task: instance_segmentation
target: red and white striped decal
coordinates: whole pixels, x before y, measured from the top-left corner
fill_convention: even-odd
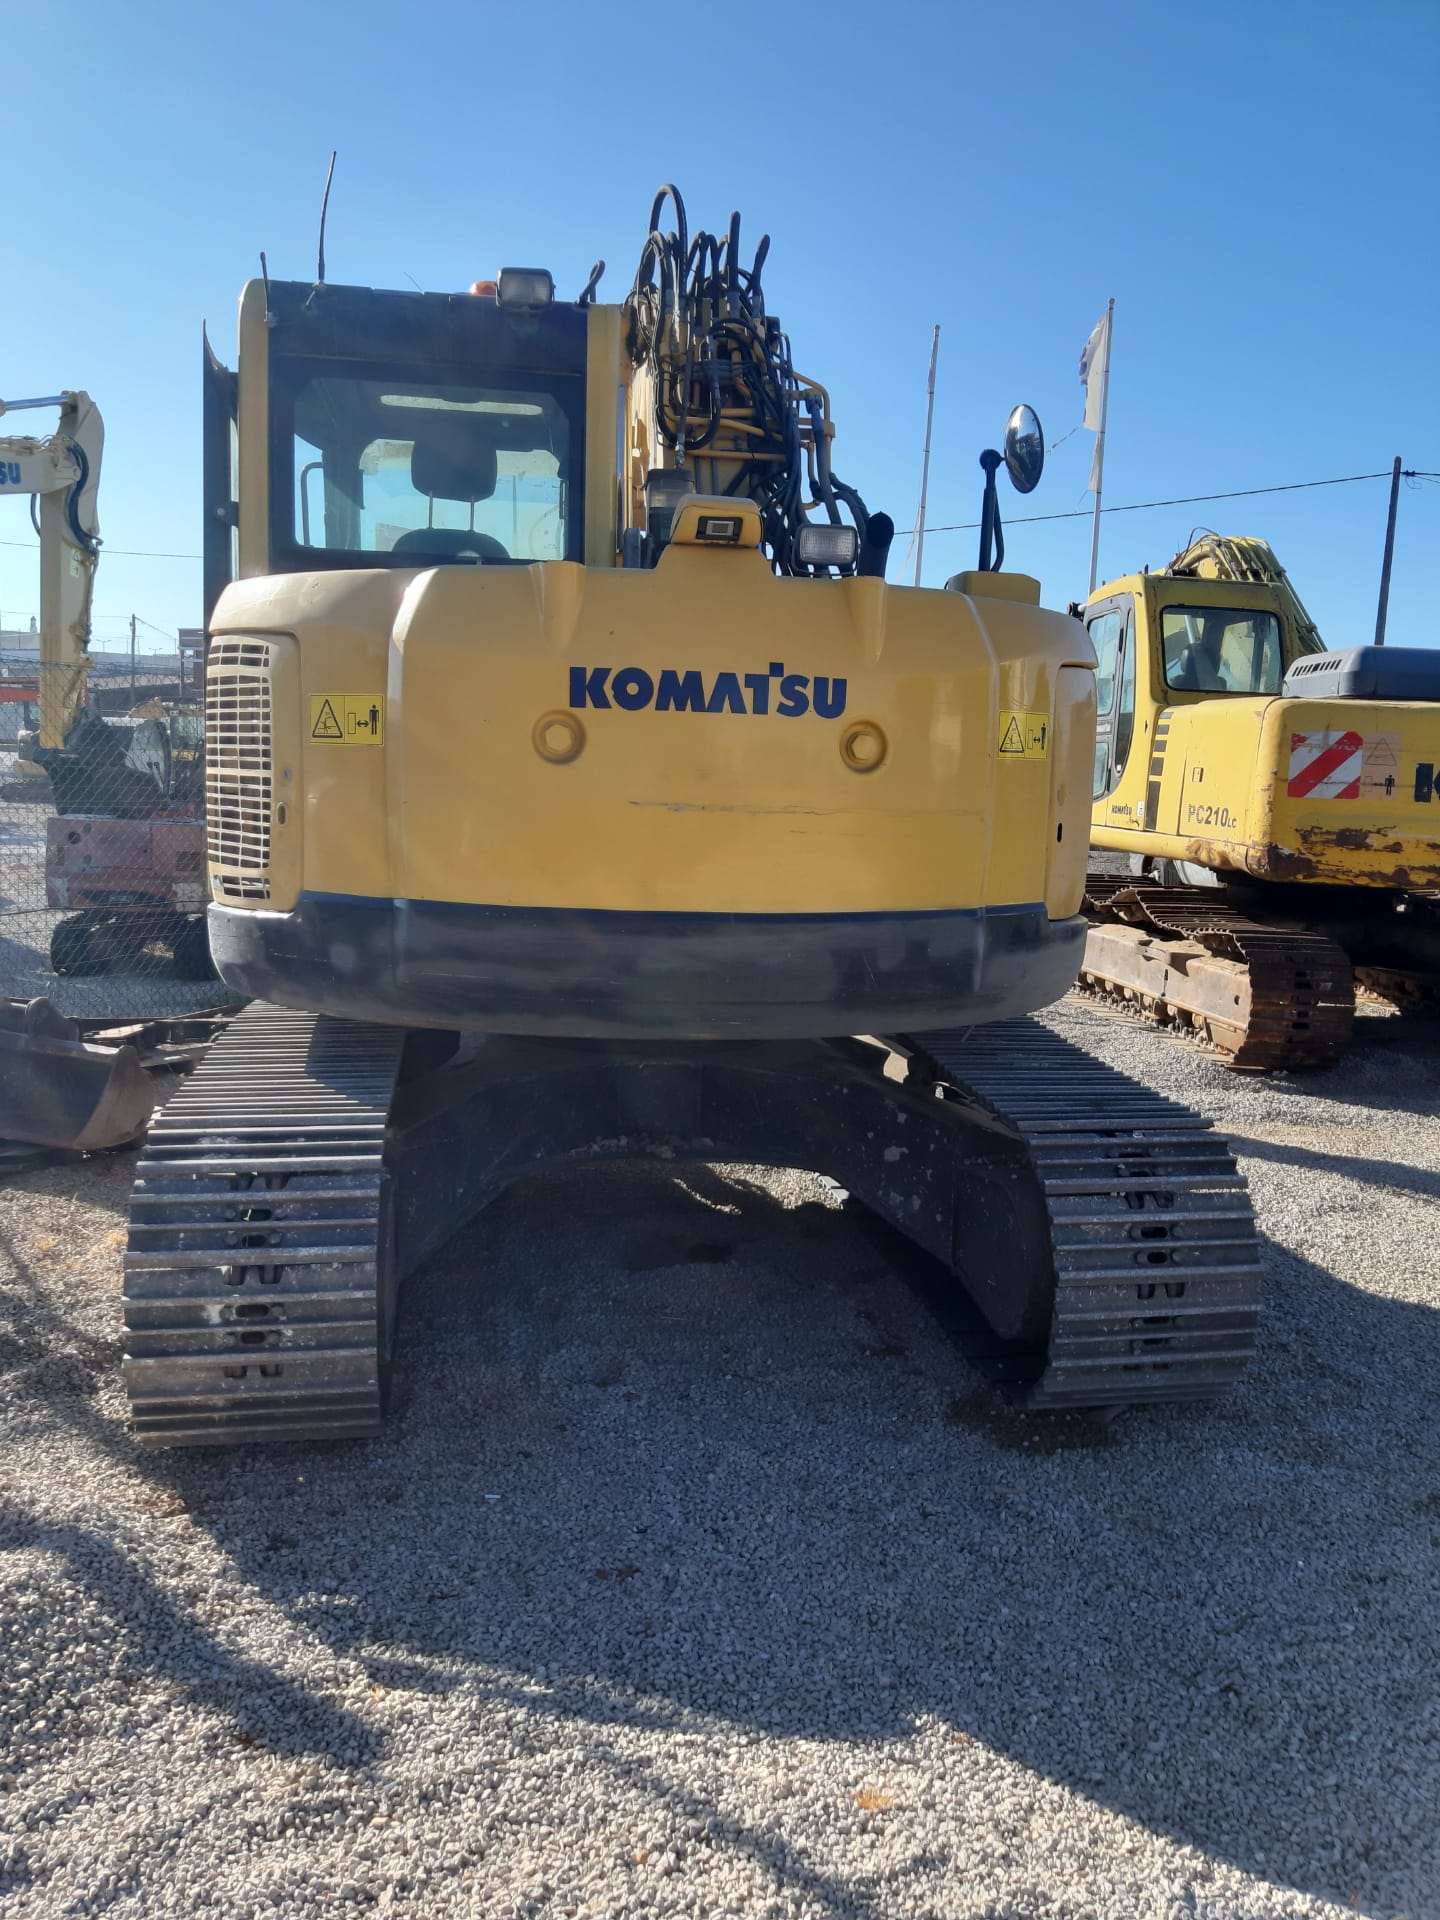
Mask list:
[[[1359,798],[1365,745],[1363,736],[1353,731],[1321,731],[1309,733],[1292,733],[1291,738],[1287,794],[1292,798],[1335,799]]]

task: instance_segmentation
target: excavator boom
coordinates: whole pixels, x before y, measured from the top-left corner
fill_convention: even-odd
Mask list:
[[[1299,653],[1326,651],[1317,626],[1300,599],[1287,572],[1267,542],[1255,536],[1222,536],[1206,531],[1171,560],[1164,571],[1172,577],[1216,580],[1230,584],[1249,583],[1273,589],[1284,607],[1294,630]]]
[[[48,750],[62,748],[85,699],[94,579],[100,543],[96,507],[104,434],[100,410],[85,392],[69,391],[49,396],[0,403],[0,417],[31,410],[58,408],[60,421],[49,437],[0,438],[0,495],[27,495],[35,502],[41,566],[39,746]]]

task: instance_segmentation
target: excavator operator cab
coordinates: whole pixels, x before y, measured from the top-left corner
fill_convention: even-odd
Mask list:
[[[1093,791],[1096,802],[1113,797],[1109,812],[1119,818],[1139,806],[1145,771],[1136,741],[1150,741],[1167,710],[1214,699],[1275,697],[1281,693],[1287,669],[1300,657],[1319,650],[1276,589],[1254,581],[1230,582],[1166,574],[1130,576],[1101,588],[1084,609],[1085,624],[1097,654],[1098,716]]]
[[[461,564],[497,565],[585,559],[585,397],[591,342],[586,309],[555,304],[518,308],[489,295],[408,294],[345,287],[271,281],[251,283],[242,297],[240,374],[231,375],[206,347],[207,608],[230,578],[260,574]]]

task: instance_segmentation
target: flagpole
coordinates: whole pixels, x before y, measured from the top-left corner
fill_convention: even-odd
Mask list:
[[[920,587],[927,501],[932,429],[940,326],[936,323],[933,333],[927,385],[927,408],[920,497],[916,533],[916,553],[913,585]]]
[[[1094,593],[1097,579],[1104,455],[1105,450],[1111,351],[1112,344],[1114,300],[1112,296],[1107,303],[1105,345],[1105,361],[1102,381],[1100,419],[1094,458],[1096,479],[1092,529],[1089,582],[1089,592]]]

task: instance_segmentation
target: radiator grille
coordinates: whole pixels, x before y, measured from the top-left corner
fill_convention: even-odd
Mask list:
[[[214,896],[220,900],[263,902],[270,897],[270,846],[272,797],[271,646],[263,640],[217,639],[210,643],[206,680],[206,786],[208,855]]]

